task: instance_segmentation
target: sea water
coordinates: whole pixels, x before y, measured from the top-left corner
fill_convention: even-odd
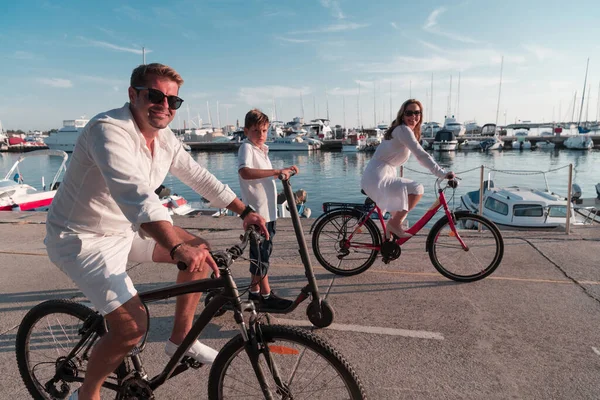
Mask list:
[[[497,187],[517,185],[546,189],[546,179],[550,190],[566,196],[568,191],[569,164],[573,165],[573,182],[582,187],[583,197],[596,197],[594,185],[600,182],[600,168],[594,166],[600,164],[600,150],[581,151],[562,149],[549,150],[513,150],[484,152],[474,151],[460,151],[443,153],[433,152],[432,157],[445,168],[457,172],[462,179],[457,191],[447,190],[446,195],[451,206],[458,207],[460,203],[460,195],[479,188],[481,166],[485,166],[484,179],[492,179]],[[367,153],[348,153],[324,151],[309,152],[271,152],[269,156],[275,169],[296,165],[301,172],[290,180],[293,190],[304,189],[308,194],[307,206],[311,208],[313,218],[321,214],[323,202],[344,202],[363,203],[366,197],[360,193],[361,175],[373,154]],[[240,195],[237,167],[237,152],[190,152],[191,157]],[[421,201],[408,217],[411,223],[417,220],[436,199],[435,177],[419,164],[415,157],[411,156],[403,172],[404,177],[423,183],[425,193]],[[22,165],[21,174],[26,182],[41,190],[41,176],[45,178],[46,185],[50,184],[54,173],[61,163],[57,158],[37,157]],[[172,192],[181,195],[192,203],[202,201],[201,196],[182,183],[174,176],[168,175],[164,183]],[[20,155],[11,153],[0,153],[0,173],[3,177]],[[277,182],[278,191],[283,191],[281,183]]]

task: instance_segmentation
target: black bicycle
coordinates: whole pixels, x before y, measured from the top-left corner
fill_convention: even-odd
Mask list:
[[[148,313],[146,303],[186,294],[222,288],[206,306],[177,350],[160,373],[149,379],[143,365],[141,355],[146,344],[147,336],[131,352],[103,385],[103,389],[119,400],[140,399],[154,399],[153,392],[168,380],[190,369],[197,369],[203,365],[184,355],[219,310],[227,303],[233,304],[233,316],[241,331],[221,349],[211,368],[208,383],[208,399],[248,398],[291,399],[366,399],[364,390],[355,372],[342,355],[323,339],[311,332],[299,328],[265,324],[257,313],[253,303],[242,301],[230,269],[234,261],[242,255],[249,240],[260,240],[256,229],[250,228],[241,238],[241,243],[226,250],[211,253],[219,267],[221,276],[214,279],[204,279],[139,293]],[[16,339],[16,356],[20,373],[29,392],[36,399],[66,399],[84,380],[88,360],[95,343],[109,328],[101,315],[84,305],[66,300],[49,300],[36,306],[27,313],[20,325]],[[244,318],[244,312],[249,312],[248,322]]]

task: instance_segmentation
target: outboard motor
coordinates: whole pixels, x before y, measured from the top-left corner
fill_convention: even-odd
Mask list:
[[[571,190],[571,202],[575,203],[576,204],[580,203],[580,199],[582,194],[582,190],[580,186],[577,184],[573,184]]]

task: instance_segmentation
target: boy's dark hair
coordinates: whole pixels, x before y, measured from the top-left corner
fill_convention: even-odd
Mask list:
[[[138,66],[132,72],[130,80],[130,86],[135,87],[146,86],[148,75],[154,75],[167,78],[177,83],[178,87],[182,86],[184,81],[178,73],[172,67],[157,63],[151,63]]]
[[[258,109],[252,109],[246,114],[245,119],[244,128],[249,129],[257,125],[261,126],[270,123],[268,116]]]

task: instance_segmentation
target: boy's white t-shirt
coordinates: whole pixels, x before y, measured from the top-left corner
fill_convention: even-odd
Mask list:
[[[259,214],[268,222],[277,220],[277,195],[275,177],[247,180],[242,178],[238,173],[241,191],[243,201],[248,204],[254,207]],[[271,162],[268,156],[268,146],[263,145],[261,149],[246,139],[241,145],[238,151],[238,171],[243,168],[262,169],[273,169]]]

